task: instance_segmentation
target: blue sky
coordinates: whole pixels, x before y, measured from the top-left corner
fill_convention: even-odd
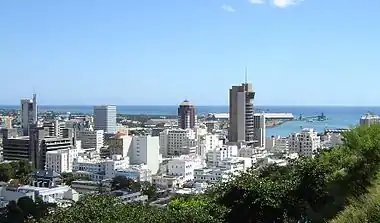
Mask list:
[[[256,89],[256,104],[263,105],[380,105],[380,0],[306,0],[302,1],[280,0],[116,0],[66,0],[62,1],[40,0],[0,0],[0,7],[0,104],[18,104],[20,98],[31,96],[34,89],[38,94],[39,104],[83,104],[170,105],[177,104],[186,98],[198,105],[224,105],[228,103],[228,88],[244,81],[244,67],[248,66],[249,80]]]

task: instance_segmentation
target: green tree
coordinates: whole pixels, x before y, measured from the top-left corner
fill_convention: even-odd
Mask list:
[[[73,173],[69,173],[63,172],[65,173],[61,173],[62,182],[66,185],[71,186],[72,182],[78,179],[78,178],[73,175]]]
[[[21,197],[17,202],[17,206],[22,210],[22,214],[24,217],[24,219],[27,219],[33,216],[35,217],[36,216],[37,208],[35,203],[31,198],[27,197]]]
[[[278,167],[270,166],[257,171],[251,170],[236,177],[232,180],[221,184],[210,191],[209,195],[217,202],[229,210],[226,216],[226,221],[238,220],[238,222],[277,222],[307,220],[314,222],[322,222],[332,218],[343,209],[350,197],[357,196],[367,192],[367,188],[376,180],[380,165],[380,125],[375,125],[368,127],[358,127],[345,134],[345,145],[323,152],[314,159],[302,158],[285,167]]]
[[[56,208],[58,206],[55,204],[44,203],[38,195],[35,199],[35,203],[30,197],[24,197],[20,198],[17,202],[11,201],[8,205],[6,210],[2,213],[0,218],[0,222],[4,222],[21,223],[27,220],[32,219],[38,220],[48,215],[50,211]]]
[[[150,199],[154,198],[157,192],[157,190],[156,186],[153,185],[149,182],[143,182],[141,185],[141,190],[142,194],[147,195],[148,197],[148,199]]]
[[[66,185],[71,186],[71,185],[73,181],[82,180],[86,180],[90,181],[91,179],[92,178],[82,176],[78,176],[70,172],[63,172],[65,173],[61,173],[62,182]]]
[[[13,177],[13,175],[12,166],[8,163],[4,163],[0,164],[0,181],[7,182]]]
[[[111,189],[114,190],[126,190],[136,192],[141,190],[141,185],[139,182],[135,182],[135,181],[129,178],[127,178],[123,176],[117,176],[112,180],[111,185]]]
[[[141,204],[128,204],[126,205],[120,202],[120,200],[114,197],[105,195],[86,195],[81,197],[79,201],[72,206],[67,208],[58,209],[50,215],[40,220],[41,223],[74,223],[81,222],[104,223],[126,222],[147,223],[147,222],[152,223],[180,223],[184,222],[189,223],[214,223],[221,222],[209,215],[205,209],[199,208],[190,209],[170,210],[161,209]]]
[[[8,223],[23,223],[24,221],[24,214],[22,209],[17,205],[16,201],[10,201],[8,205],[7,206],[6,211],[1,222]]]

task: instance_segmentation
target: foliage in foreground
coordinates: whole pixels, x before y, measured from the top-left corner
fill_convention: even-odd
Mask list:
[[[300,221],[324,222],[332,218],[345,207],[349,198],[359,196],[367,192],[366,188],[368,188],[376,178],[380,165],[380,125],[375,125],[368,127],[364,126],[356,128],[345,134],[345,145],[329,151],[325,151],[314,159],[308,158],[301,159],[285,167],[276,167],[272,166],[259,172],[255,171],[249,171],[237,177],[233,180],[215,187],[210,196],[220,205],[225,207],[229,210],[226,216],[226,222],[296,222]]]
[[[155,197],[157,190],[157,188],[149,182],[137,182],[124,176],[117,176],[112,180],[111,185],[112,192],[114,190],[124,190],[132,192],[140,192],[144,195],[147,195],[149,200]]]
[[[161,222],[170,223],[185,222],[192,223],[206,223],[221,222],[215,219],[202,207],[193,206],[188,208],[172,209],[165,210],[140,204],[131,204],[127,205],[123,204],[116,198],[105,195],[86,195],[79,200],[74,206],[63,209],[57,209],[54,214],[40,221],[42,223],[66,223],[89,222],[109,223],[120,222],[155,223],[163,223]]]
[[[8,204],[5,211],[0,215],[0,222],[5,223],[22,223],[26,220],[32,218],[38,220],[48,215],[50,210],[56,208],[56,204],[49,204],[44,202],[37,196],[35,203],[31,198],[27,197],[22,197],[16,202],[13,201]]]
[[[380,222],[380,183],[378,180],[378,184],[370,188],[369,193],[364,195],[359,198],[351,200],[350,205],[345,208],[338,216],[331,221],[331,223],[355,223],[372,222],[370,223]]]
[[[356,128],[345,134],[345,145],[323,152],[314,159],[308,158],[300,159],[285,167],[270,166],[260,171],[252,170],[246,172],[230,181],[216,186],[204,196],[184,199],[179,198],[173,201],[167,210],[159,209],[137,204],[123,205],[113,198],[102,196],[88,196],[70,208],[59,210],[47,218],[42,222],[60,222],[64,223],[75,222],[191,222],[289,222],[324,222],[332,219],[347,206],[350,198],[363,196],[376,180],[380,165],[380,125],[374,125],[369,127],[364,126]],[[376,205],[373,210],[378,210]]]

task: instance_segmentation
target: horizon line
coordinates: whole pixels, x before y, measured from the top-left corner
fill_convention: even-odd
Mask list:
[[[151,104],[153,105],[143,104],[140,105],[136,104],[95,104],[97,105],[91,104],[86,104],[82,105],[78,104],[65,104],[61,105],[55,104],[37,104],[37,106],[52,107],[91,107],[103,105],[112,105],[118,107],[118,106],[123,107],[129,106],[132,107],[167,107],[180,106],[175,104],[169,105],[170,104],[163,105]],[[255,106],[262,107],[380,107],[380,105],[317,105],[319,104],[311,105],[291,105],[287,104],[279,105],[266,105],[261,104],[257,105],[253,105]],[[195,107],[229,107],[229,105],[206,105],[203,104],[199,105],[195,105]],[[15,104],[0,104],[0,109],[2,107],[1,106],[18,107],[21,105]]]

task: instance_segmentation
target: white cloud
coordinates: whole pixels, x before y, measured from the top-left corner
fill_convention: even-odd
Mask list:
[[[248,1],[252,4],[263,4],[266,2],[263,0],[250,0]]]
[[[225,5],[225,4],[221,6],[222,9],[228,12],[235,12],[236,11],[232,6],[228,5]]]
[[[288,7],[288,6],[297,4],[301,2],[302,1],[304,0],[273,0],[273,5],[277,7],[282,8]]]

